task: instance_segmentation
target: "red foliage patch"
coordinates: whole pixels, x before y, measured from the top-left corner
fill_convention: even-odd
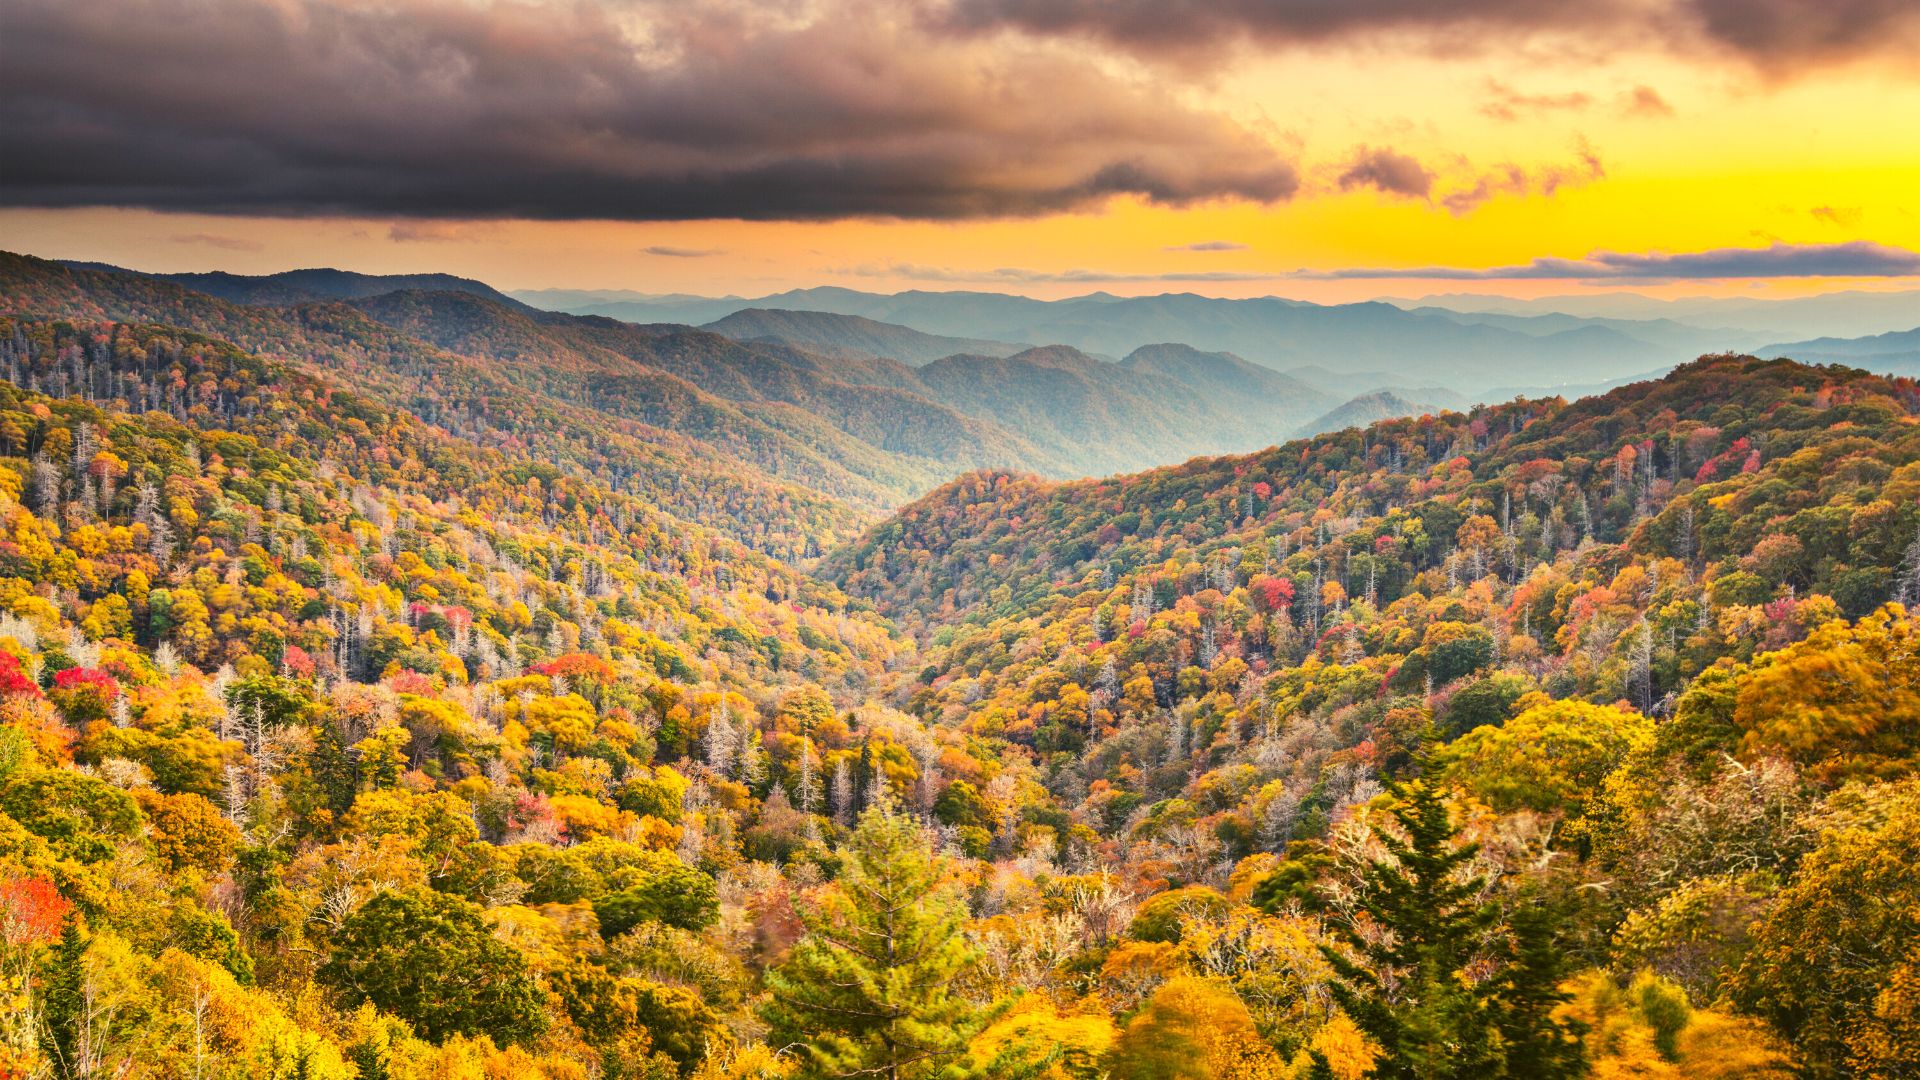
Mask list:
[[[15,877],[0,881],[0,938],[9,946],[17,948],[51,940],[59,936],[72,904],[62,896],[51,881],[35,877]]]

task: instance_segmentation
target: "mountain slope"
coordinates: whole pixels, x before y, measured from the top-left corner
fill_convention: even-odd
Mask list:
[[[1050,302],[997,293],[911,291],[886,296],[839,288],[815,288],[748,300],[638,300],[583,304],[575,310],[641,321],[676,320],[704,314],[705,321],[749,308],[781,308],[833,313],[904,325],[929,334],[1065,344],[1089,353],[1120,356],[1157,342],[1181,342],[1203,351],[1231,352],[1260,365],[1281,370],[1312,366],[1383,372],[1390,382],[1444,386],[1467,393],[1498,385],[1554,385],[1577,373],[1586,381],[1640,374],[1672,355],[1672,349],[1590,321],[1540,334],[1463,319],[1456,312],[1414,312],[1382,302],[1325,306],[1271,297],[1237,300],[1178,294],[1123,298],[1101,293]]]
[[[1439,925],[1459,971],[1442,1003],[1538,1036],[1541,1012],[1595,1020],[1593,1039],[1548,1026],[1557,1054],[1598,1075],[1902,1074],[1920,830],[1920,626],[1896,600],[1920,599],[1920,383],[1855,370],[1721,355],[1583,401],[1529,400],[1413,418],[1120,476],[1057,483],[996,469],[954,479],[805,570],[724,535],[743,517],[775,530],[785,488],[754,473],[752,453],[802,454],[803,421],[846,401],[925,408],[831,376],[841,360],[679,328],[531,317],[474,296],[405,291],[345,302],[249,308],[156,281],[0,258],[0,887],[12,990],[40,1026],[0,1025],[0,1057],[25,1076],[60,1073],[68,1044],[126,1075],[535,1077],[776,1075],[795,1052],[757,1019],[770,992],[844,1002],[848,960],[819,965],[823,924],[902,916],[943,949],[935,990],[994,1025],[966,1049],[996,1075],[1296,1075],[1366,1072],[1375,1055],[1349,1014],[1407,1006],[1332,960]],[[953,380],[990,373],[1051,390],[1098,424],[1204,423],[1206,396],[1287,394],[1289,382],[1230,357],[1160,346],[1112,363],[1061,347],[930,364]],[[1425,866],[1477,876],[1441,920],[1381,897],[1420,846]],[[700,438],[622,416],[631,395],[658,391],[708,420]],[[261,346],[162,324],[74,315],[85,308],[158,310]],[[861,367],[871,379],[922,377],[891,361]]]
[[[448,274],[433,273],[423,274],[373,275],[327,268],[292,270],[269,275],[241,275],[221,271],[194,273],[151,273],[129,270],[108,264],[70,262],[76,268],[142,276],[168,282],[221,299],[238,303],[288,305],[302,303],[354,300],[402,290],[442,291],[467,293],[519,308],[525,305],[479,281]]]
[[[1330,529],[1302,529],[1322,507],[1353,523],[1386,516],[1389,507],[1412,498],[1434,512],[1401,573],[1378,588],[1404,591],[1457,550],[1462,523],[1475,513],[1506,515],[1515,538],[1557,553],[1585,535],[1606,543],[1671,546],[1677,510],[1694,506],[1697,530],[1739,515],[1706,508],[1700,492],[1722,479],[1762,493],[1766,476],[1804,471],[1801,448],[1920,462],[1920,385],[1848,368],[1812,368],[1782,360],[1712,356],[1662,377],[1570,403],[1550,398],[1391,421],[1295,441],[1257,454],[1206,459],[1132,475],[1064,483],[992,474],[961,479],[905,509],[828,563],[833,578],[902,617],[951,588],[976,598],[1006,585],[1019,605],[1040,604],[1056,589],[1070,594],[1088,587],[1086,575],[1111,562],[1148,572],[1170,553],[1229,547],[1285,534],[1290,548],[1337,546],[1356,558],[1362,550]],[[1881,524],[1851,561],[1897,565],[1906,526]],[[1448,496],[1423,492],[1422,474],[1451,461],[1465,461],[1466,473],[1446,468]],[[1863,420],[1899,444],[1874,445],[1853,430]],[[950,619],[1007,614],[960,603]],[[1402,525],[1371,524],[1373,536],[1408,537]],[[1652,472],[1651,479],[1617,471],[1621,460]],[[1920,523],[1920,509],[1902,506],[1900,519]],[[1732,545],[1734,538],[1714,532],[1713,545]],[[1824,583],[1838,568],[1818,569]]]
[[[398,329],[451,350],[495,360],[514,377],[606,410],[643,418],[677,395],[680,384],[729,400],[745,414],[901,495],[913,493],[952,468],[998,461],[1047,472],[1060,466],[1046,451],[999,425],[962,415],[912,392],[912,373],[897,362],[881,360],[831,361],[783,346],[737,342],[718,334],[677,326],[637,327],[612,320],[510,310],[480,298],[448,293],[395,293],[358,302],[361,309]],[[909,459],[888,462],[874,451]]]
[[[1367,428],[1381,421],[1441,411],[1433,405],[1413,401],[1392,390],[1380,390],[1358,396],[1297,428],[1293,437],[1304,438],[1351,428]]]
[[[890,358],[918,367],[955,353],[1006,357],[1028,346],[975,338],[951,337],[926,334],[911,328],[860,317],[822,312],[751,308],[734,313],[706,325],[704,329],[741,341],[754,342],[771,340],[829,355],[860,355]]]
[[[1761,356],[1790,358],[1810,363],[1846,363],[1888,373],[1912,374],[1920,371],[1920,328],[1855,338],[1827,337],[1769,346],[1757,351]]]
[[[353,388],[457,431],[480,443],[503,448],[537,448],[546,460],[613,481],[687,520],[707,521],[756,547],[797,558],[811,553],[863,519],[861,507],[889,503],[888,490],[683,381],[663,376],[660,423],[614,415],[540,392],[510,378],[501,365],[437,348],[336,303],[285,308],[238,305],[144,276],[76,269],[43,260],[0,254],[0,311],[75,319],[160,323],[210,335],[305,371],[348,379]],[[900,484],[925,481],[908,475]]]
[[[1028,350],[1006,357],[951,356],[931,363],[917,372],[931,395],[971,414],[995,416],[1058,447],[1087,474],[1180,460],[1197,455],[1242,451],[1274,442],[1327,398],[1289,378],[1223,354],[1205,354],[1180,346],[1153,346],[1110,364],[1063,345]]]
[[[901,503],[966,469],[1013,468],[1055,476],[1093,475],[1269,445],[1333,402],[1297,381],[1229,356],[1160,345],[1111,364],[1070,349],[1035,350],[1013,357],[950,356],[921,368],[864,353],[830,356],[779,342],[742,342],[705,330],[534,310],[475,291],[393,289],[338,302],[240,304],[222,300],[155,277],[13,259],[4,285],[21,310],[162,322],[209,333],[272,356],[332,363],[392,399],[454,424],[515,411],[496,399],[519,396],[568,428],[567,445],[597,458],[610,450],[586,450],[598,428],[623,433],[635,480],[656,489],[685,490],[660,454],[673,446],[677,462],[705,452],[723,472],[754,469],[868,513]],[[369,291],[395,280],[320,274],[334,291]],[[240,278],[257,295],[285,296]],[[758,524],[742,534],[768,539]]]

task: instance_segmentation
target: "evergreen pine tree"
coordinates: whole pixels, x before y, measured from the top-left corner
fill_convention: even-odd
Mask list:
[[[1422,778],[1393,788],[1398,801],[1390,812],[1400,831],[1377,830],[1390,857],[1367,866],[1356,898],[1361,918],[1334,927],[1345,948],[1322,947],[1339,978],[1332,986],[1338,1005],[1384,1050],[1375,1072],[1383,1080],[1462,1080],[1499,1075],[1499,1039],[1490,1002],[1463,978],[1497,912],[1480,897],[1486,881],[1461,873],[1478,853],[1478,844],[1459,844],[1439,787]]]
[[[847,847],[839,881],[800,913],[807,932],[786,962],[767,976],[772,998],[764,1010],[773,1046],[791,1046],[800,1053],[803,1078],[873,1076],[896,1080],[933,1075],[954,1062],[987,1019],[987,1012],[953,991],[954,980],[976,962],[977,954],[960,930],[964,912],[945,880],[945,867],[919,823],[885,804],[864,810]]]
[[[1554,936],[1561,914],[1540,898],[1522,895],[1508,918],[1508,933],[1503,968],[1492,984],[1496,1026],[1502,1038],[1507,1075],[1532,1080],[1564,1080],[1585,1075],[1588,1069],[1581,1037],[1585,1028],[1576,1021],[1563,1022],[1553,1017],[1553,1010],[1572,996],[1560,988],[1569,973]]]
[[[40,1043],[42,1052],[52,1065],[53,1075],[61,1080],[69,1080],[87,1075],[85,976],[85,958],[90,942],[81,929],[78,917],[69,917],[57,944],[51,948],[42,982]]]

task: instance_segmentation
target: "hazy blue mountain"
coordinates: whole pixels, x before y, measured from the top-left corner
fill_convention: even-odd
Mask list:
[[[1292,438],[1310,438],[1321,434],[1353,428],[1364,428],[1380,421],[1445,411],[1448,405],[1411,400],[1392,390],[1378,390],[1357,396],[1297,427],[1292,434]]]
[[[935,361],[917,372],[930,397],[970,415],[993,418],[1097,473],[1104,462],[1110,471],[1132,469],[1131,461],[1176,462],[1192,457],[1262,448],[1282,441],[1303,418],[1337,401],[1290,377],[1225,354],[1203,353],[1182,345],[1156,345],[1137,350],[1119,362],[1104,361],[1068,346],[1045,346],[1002,357],[956,355]]]
[[[917,367],[954,354],[1007,356],[1032,346],[977,338],[956,337],[928,334],[908,327],[859,316],[815,311],[751,308],[734,313],[703,327],[739,341],[776,341],[830,355],[858,355],[886,357]]]
[[[1589,327],[1601,327],[1685,356],[1750,349],[1768,339],[1766,334],[1757,330],[1701,326],[1668,318],[1632,319],[1601,317],[1583,317],[1560,312],[1531,315],[1455,311],[1442,307],[1419,307],[1410,310],[1423,314],[1436,314],[1461,322],[1493,326],[1542,337]]]
[[[1725,328],[1761,334],[1764,340],[1803,339],[1825,336],[1856,337],[1906,329],[1920,323],[1920,290],[1882,291],[1853,290],[1782,299],[1692,297],[1668,300],[1631,293],[1552,296],[1526,300],[1487,294],[1451,293],[1388,301],[1407,308],[1436,307],[1465,312],[1528,316],[1558,313],[1580,317],[1644,321],[1665,319],[1706,328]]]
[[[1826,337],[1797,342],[1770,345],[1756,351],[1757,355],[1768,358],[1785,357],[1805,363],[1838,363],[1882,373],[1911,375],[1920,370],[1920,328],[1855,338]]]
[[[1153,342],[1182,342],[1204,352],[1230,352],[1256,364],[1280,370],[1314,366],[1337,370],[1380,372],[1389,383],[1444,384],[1465,391],[1521,380],[1550,384],[1572,376],[1608,378],[1640,372],[1675,357],[1673,347],[1591,323],[1521,330],[1459,318],[1456,313],[1408,311],[1387,303],[1321,305],[1279,298],[1221,299],[1186,293],[1124,298],[1102,293],[1051,301],[999,293],[912,291],[886,295],[835,287],[798,290],[750,300],[635,299],[584,304],[571,310],[637,321],[713,321],[747,308],[774,308],[848,315],[905,326],[927,334],[1069,345],[1085,353],[1122,356]]]

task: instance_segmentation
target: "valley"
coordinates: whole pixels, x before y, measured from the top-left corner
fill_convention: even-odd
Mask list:
[[[787,1057],[854,978],[899,980],[878,991],[952,1067],[990,1076],[1162,1077],[1182,1040],[1208,1077],[1369,1075],[1399,1059],[1388,1034],[1439,1022],[1478,1059],[1705,1076],[1781,1076],[1828,1061],[1904,1061],[1902,953],[1920,902],[1904,872],[1920,819],[1911,616],[1920,595],[1920,386],[1899,374],[1714,353],[1592,395],[1479,402],[1441,386],[1339,398],[1314,377],[1183,344],[1086,351],[750,308],[705,329],[544,311],[459,278],[163,276],[0,256],[0,877],[11,962],[43,1031],[71,1030],[66,985],[112,1002],[86,1035],[108,1058],[161,1063],[213,1051],[254,1075],[775,1076],[815,1068]],[[1385,993],[1379,979],[1417,969],[1473,988],[1445,1005]],[[922,943],[912,960],[884,961],[824,944],[874,932]],[[1875,958],[1836,976],[1808,925]],[[851,1027],[815,1063],[887,1060]],[[5,1035],[6,1061],[45,1060],[41,1041]],[[1396,953],[1385,929],[1431,951]]]

